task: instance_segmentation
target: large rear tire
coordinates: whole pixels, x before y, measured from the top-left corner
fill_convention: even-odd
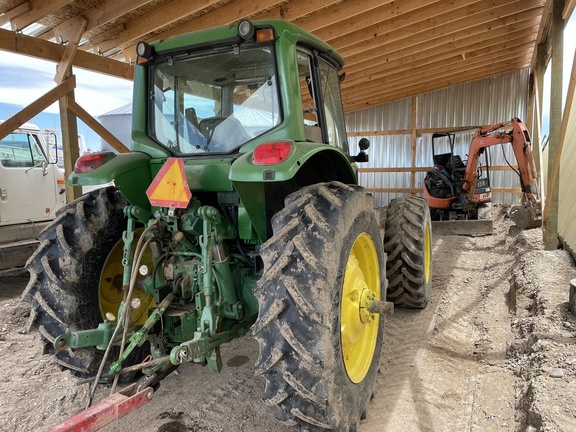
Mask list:
[[[432,286],[431,276],[432,258],[432,229],[428,203],[424,198],[414,197],[405,197],[392,200],[387,208],[385,228],[385,243],[384,248],[387,254],[387,276],[389,283],[387,299],[397,306],[422,309],[426,307],[430,299]]]
[[[306,187],[286,198],[285,207],[272,218],[273,236],[262,246],[261,253],[264,263],[264,272],[254,291],[260,305],[258,318],[251,331],[259,342],[260,354],[256,364],[256,372],[267,378],[263,399],[265,404],[276,407],[276,418],[287,424],[299,425],[308,430],[322,430],[355,431],[364,415],[372,395],[379,363],[384,319],[368,312],[366,306],[372,300],[385,299],[386,282],[384,277],[385,257],[372,198],[359,187],[334,182]]]
[[[122,266],[115,257],[122,248],[122,233],[126,226],[126,219],[122,211],[128,203],[124,196],[115,188],[110,187],[91,191],[64,207],[54,221],[39,234],[40,245],[25,265],[30,274],[30,280],[22,298],[32,305],[30,325],[39,331],[46,353],[52,353],[59,364],[80,376],[91,376],[96,373],[103,353],[95,348],[69,349],[58,351],[53,347],[54,338],[68,332],[96,328],[103,319],[104,312],[101,308],[110,308],[114,303],[113,293],[122,292]]]

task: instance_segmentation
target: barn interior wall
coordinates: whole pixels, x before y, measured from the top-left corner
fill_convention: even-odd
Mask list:
[[[416,129],[445,128],[468,126],[483,126],[507,121],[514,117],[524,120],[527,112],[529,69],[525,68],[497,76],[417,96]],[[376,133],[383,131],[406,131],[412,128],[412,99],[402,100],[353,112],[346,115],[348,132],[356,133],[350,140],[352,154],[358,150],[357,143],[363,135],[372,142],[369,150],[370,162],[360,165],[359,183],[369,189],[396,188],[411,188],[411,172],[363,172],[362,168],[432,167],[431,133],[418,133],[416,145],[416,159],[412,165],[412,146],[411,135],[406,133],[390,135]],[[520,186],[518,179],[513,171],[493,171],[491,177],[493,188],[516,188]],[[515,166],[515,161],[511,146],[491,148],[492,165],[505,166],[508,162]],[[456,154],[461,155],[463,160],[467,159],[467,151],[474,129],[456,135]],[[377,206],[386,206],[391,199],[409,194],[406,192],[373,192]],[[520,194],[502,193],[494,193],[493,202],[517,202]],[[421,189],[426,172],[416,172],[416,187]]]

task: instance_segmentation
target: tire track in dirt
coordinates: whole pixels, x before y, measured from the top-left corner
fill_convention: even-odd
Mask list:
[[[368,412],[368,418],[361,428],[361,432],[392,431],[414,432],[427,431],[509,431],[514,421],[514,377],[505,367],[506,341],[512,338],[506,301],[508,267],[503,256],[504,241],[500,235],[481,238],[446,236],[434,238],[433,251],[433,296],[428,308],[420,311],[398,310],[387,320],[385,341],[376,395]],[[496,263],[494,270],[487,266],[489,262]]]
[[[214,374],[207,367],[186,363],[180,366],[177,374],[172,374],[165,379],[151,401],[143,408],[132,413],[101,430],[103,432],[143,432],[147,431],[168,432],[190,431],[219,432],[235,431],[242,432],[258,431],[267,432],[294,432],[294,428],[280,424],[274,417],[274,409],[263,405],[260,397],[264,387],[264,379],[254,376],[254,365],[258,351],[257,342],[251,338],[240,338],[222,346],[222,354],[224,365],[220,374]]]

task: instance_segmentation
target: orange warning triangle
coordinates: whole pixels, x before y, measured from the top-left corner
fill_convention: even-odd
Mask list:
[[[186,208],[191,198],[191,194],[184,171],[183,161],[179,158],[168,158],[156,176],[146,192],[150,202],[153,206],[164,207]]]

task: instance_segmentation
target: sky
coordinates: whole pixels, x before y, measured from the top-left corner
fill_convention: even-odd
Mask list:
[[[56,86],[53,80],[56,70],[56,63],[37,59],[0,50],[0,119],[5,120]],[[132,96],[132,81],[99,74],[78,68],[72,68],[78,82],[75,91],[75,101],[95,118],[103,114],[121,107],[131,102]],[[53,129],[60,130],[59,110],[57,102],[39,115],[27,122],[38,125],[41,129]],[[79,134],[83,135],[89,148],[93,150],[100,150],[101,140],[98,135],[79,120],[78,125]]]

